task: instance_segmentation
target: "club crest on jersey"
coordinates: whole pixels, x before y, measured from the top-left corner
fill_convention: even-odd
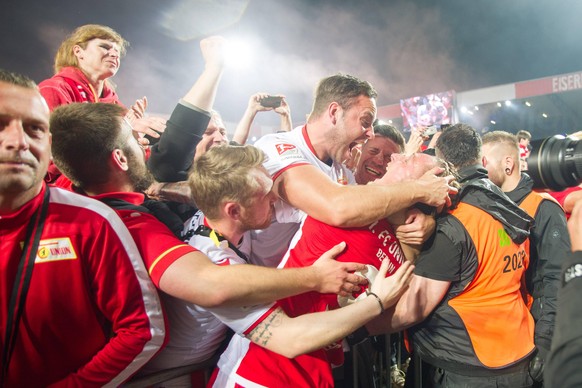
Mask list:
[[[279,155],[288,154],[296,154],[299,152],[298,151],[295,145],[291,144],[283,143],[279,143],[281,144],[276,144],[275,146]]]
[[[59,238],[43,240],[40,241],[35,263],[40,263],[52,261],[67,260],[72,260],[78,258],[70,239],[66,237],[64,238]]]

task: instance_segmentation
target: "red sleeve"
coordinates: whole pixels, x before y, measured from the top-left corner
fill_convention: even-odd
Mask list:
[[[178,239],[168,228],[156,218],[150,214],[140,213],[137,217],[135,211],[122,210],[120,213],[132,236],[141,254],[148,272],[155,285],[159,287],[159,282],[162,275],[169,266],[178,259],[189,253],[197,251],[196,249]]]
[[[98,224],[91,232],[91,240],[86,240],[83,255],[86,259],[88,285],[95,297],[93,301],[95,307],[111,324],[110,340],[95,356],[79,369],[54,385],[59,386],[101,386],[105,385],[118,386],[131,377],[155,355],[164,343],[166,330],[159,297],[147,274],[139,253],[126,227],[116,214],[111,214],[107,219],[98,216],[91,224]]]
[[[582,188],[578,186],[573,186],[575,187],[570,187],[562,191],[553,191],[549,192],[550,195],[555,198],[562,207],[564,206],[564,202],[567,196],[571,193],[577,191],[582,190]]]

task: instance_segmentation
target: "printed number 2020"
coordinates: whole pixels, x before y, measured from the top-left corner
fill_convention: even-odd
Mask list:
[[[523,268],[525,255],[525,251],[522,250],[522,251],[515,253],[512,255],[506,255],[503,259],[504,263],[505,261],[505,266],[503,270],[503,273],[508,273],[512,271],[515,271],[521,268]]]

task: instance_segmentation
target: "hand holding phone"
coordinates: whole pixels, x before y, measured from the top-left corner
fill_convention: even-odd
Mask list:
[[[280,106],[281,106],[282,101],[283,97],[277,96],[267,96],[265,97],[260,99],[260,103],[263,107],[267,107],[276,108]]]

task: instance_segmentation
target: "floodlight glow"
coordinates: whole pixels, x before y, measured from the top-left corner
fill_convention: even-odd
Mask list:
[[[461,108],[461,112],[463,113],[467,113],[468,111],[468,109],[464,106],[462,107]]]
[[[502,106],[501,102],[497,102],[497,106],[500,107]]]
[[[245,69],[250,68],[253,61],[253,51],[252,46],[248,40],[236,39],[229,39],[229,40],[225,48],[225,57],[226,65],[232,67],[240,69]]]
[[[531,107],[531,103],[528,101],[526,101],[525,104],[526,106]]]
[[[388,120],[388,123],[391,124],[394,122],[392,120]]]
[[[497,123],[493,120],[491,120],[490,123],[494,125]]]
[[[474,109],[475,111],[479,111],[479,107],[477,106],[475,106]]]
[[[542,113],[542,115],[545,119],[546,118],[549,116],[545,113]]]
[[[511,106],[512,104],[512,102],[508,100],[505,101],[505,106]]]

